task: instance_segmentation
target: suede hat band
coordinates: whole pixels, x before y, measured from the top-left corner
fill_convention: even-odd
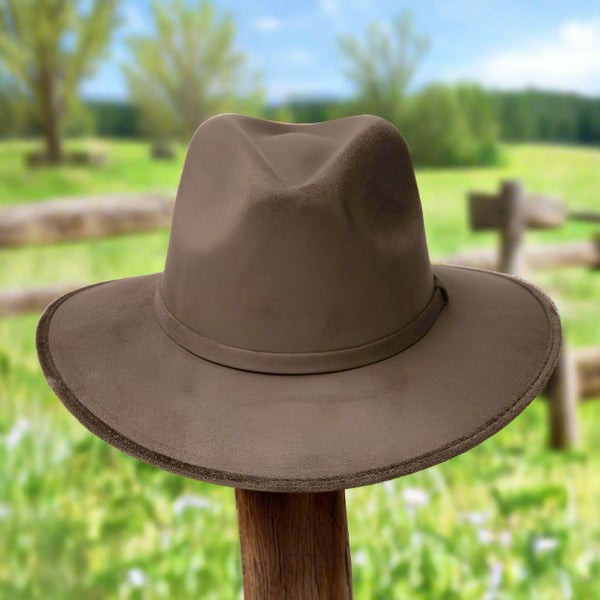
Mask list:
[[[361,345],[329,351],[288,353],[259,351],[227,345],[204,336],[192,330],[178,320],[165,305],[159,285],[157,285],[154,301],[154,310],[158,323],[165,333],[179,345],[197,356],[218,364],[238,369],[262,373],[283,374],[314,374],[341,371],[367,365],[390,357],[404,350],[414,344],[426,334],[435,322],[448,300],[447,291],[439,277],[434,276],[434,291],[428,303],[414,320],[399,329],[387,335]]]

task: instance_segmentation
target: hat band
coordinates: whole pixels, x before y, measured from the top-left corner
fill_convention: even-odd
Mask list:
[[[346,370],[367,365],[390,357],[408,348],[424,336],[434,323],[448,299],[446,288],[438,277],[434,276],[434,291],[428,303],[415,319],[405,326],[385,336],[362,345],[337,350],[294,353],[266,352],[227,345],[206,337],[192,330],[178,320],[164,304],[159,283],[155,292],[154,309],[157,320],[163,331],[179,345],[199,357],[218,364],[243,370],[274,374],[315,374]]]

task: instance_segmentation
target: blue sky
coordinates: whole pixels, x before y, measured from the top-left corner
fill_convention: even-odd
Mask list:
[[[573,91],[591,95],[600,95],[600,0],[551,1],[547,0],[287,0],[222,0],[216,2],[217,9],[231,12],[237,24],[237,46],[246,53],[252,66],[261,70],[268,99],[274,101],[300,96],[343,96],[352,93],[351,84],[343,77],[336,39],[340,33],[360,34],[371,20],[385,22],[406,9],[412,12],[417,29],[431,38],[431,48],[420,67],[414,83],[417,87],[434,80],[462,80],[477,81],[490,88],[517,89],[528,87]],[[83,91],[87,97],[120,99],[127,97],[127,88],[119,67],[120,62],[130,59],[124,41],[129,34],[151,30],[148,5],[150,0],[122,0],[123,23],[114,40],[109,58],[91,79],[84,83]]]

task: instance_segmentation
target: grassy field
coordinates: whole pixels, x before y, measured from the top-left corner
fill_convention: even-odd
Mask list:
[[[232,490],[180,478],[131,459],[92,436],[69,415],[48,388],[38,368],[33,341],[36,316],[0,321],[0,599],[39,600],[199,598],[226,600],[240,598],[241,580]],[[463,456],[403,479],[347,492],[356,599],[556,600],[600,598],[600,402],[591,402],[579,408],[584,449],[559,455],[546,449],[546,405],[538,399],[511,426]],[[418,171],[431,255],[435,258],[466,248],[494,244],[494,235],[469,233],[467,225],[465,195],[471,189],[494,190],[501,178],[518,176],[534,191],[561,195],[570,208],[600,208],[600,150],[522,145],[505,147],[506,166],[492,169]],[[30,142],[0,143],[0,204],[40,200],[52,196],[140,190],[171,191],[177,186],[184,150],[174,162],[149,162],[147,147],[136,143],[90,141],[108,153],[108,166],[97,170],[77,168],[25,171],[21,159]],[[84,283],[162,270],[168,236],[166,232],[84,243],[0,252],[0,287],[15,288],[59,281]],[[569,344],[600,344],[600,274],[573,269],[533,274],[536,282],[547,290],[559,304]],[[572,223],[559,231],[531,234],[533,243],[589,238],[594,228]]]

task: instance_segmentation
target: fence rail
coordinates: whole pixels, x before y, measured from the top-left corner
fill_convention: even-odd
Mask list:
[[[540,197],[527,197],[517,183],[505,182],[498,195],[476,193],[470,194],[471,224],[475,230],[500,228],[501,234],[499,247],[464,251],[448,257],[438,258],[437,262],[512,272],[525,265],[527,270],[569,267],[600,268],[600,236],[591,240],[534,246],[525,246],[523,233],[525,228],[556,228],[567,218],[571,218],[556,200]],[[61,199],[0,209],[0,249],[100,238],[164,229],[171,225],[174,200],[166,195],[138,194]],[[550,442],[555,448],[566,448],[577,439],[577,422],[574,409],[578,401],[600,396],[600,347],[563,350],[559,364],[545,391],[550,406]],[[82,285],[75,283],[64,283],[41,288],[0,292],[0,318],[30,313],[39,313],[55,298]],[[576,216],[589,220],[589,214]]]
[[[525,248],[524,254],[528,269],[538,270],[568,267],[585,267],[595,269],[600,267],[600,237],[590,240],[538,245]],[[498,264],[498,250],[494,248],[479,249],[463,251],[441,260],[447,263],[486,269],[496,269]]]
[[[15,316],[22,314],[27,314],[40,313],[54,299],[80,286],[76,284],[66,284],[57,284],[44,287],[21,290],[4,290],[0,291],[0,318]]]
[[[49,244],[105,237],[164,229],[170,226],[174,202],[173,198],[165,195],[145,194],[121,194],[91,197],[59,199],[37,203],[5,207],[0,210],[0,248],[10,248],[43,244]]]
[[[547,269],[559,267],[583,267],[596,268],[600,267],[600,241],[582,241],[533,247],[529,248],[526,254],[529,267],[535,269]],[[0,318],[26,313],[40,312],[54,298],[84,284],[66,283],[37,288],[9,291],[0,291]],[[496,269],[497,253],[491,249],[464,251],[451,256],[439,258],[436,262],[487,269]],[[165,228],[170,225],[170,215],[168,223],[158,227],[158,218],[152,221],[152,227],[145,229],[137,223],[126,230],[125,220],[111,230],[113,235]],[[107,237],[95,234],[81,237],[81,228],[78,237],[72,237],[73,231],[69,232],[67,236],[53,241]]]

